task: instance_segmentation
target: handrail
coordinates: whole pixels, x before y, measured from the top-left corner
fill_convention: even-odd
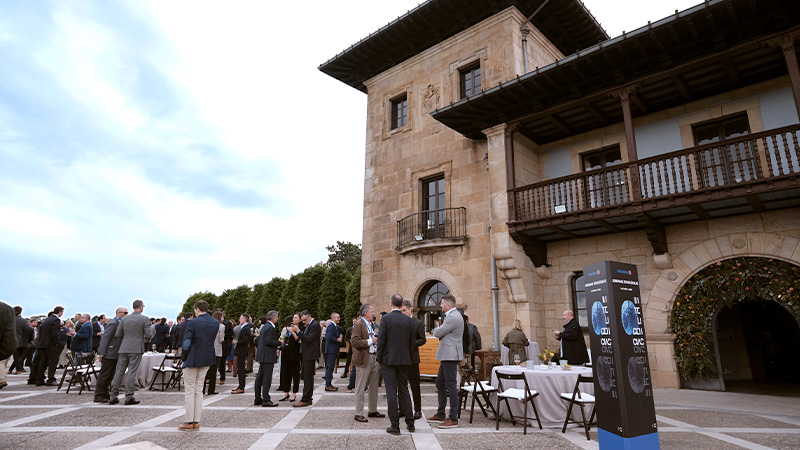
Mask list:
[[[411,214],[397,221],[398,233],[398,248],[412,243],[431,239],[454,238],[466,238],[466,207],[456,207],[422,211]]]

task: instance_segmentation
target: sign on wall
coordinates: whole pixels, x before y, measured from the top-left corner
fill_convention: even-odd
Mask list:
[[[591,316],[590,337],[596,401],[598,434],[601,449],[659,449],[657,428],[639,285],[636,265],[605,261],[584,268],[585,293]]]

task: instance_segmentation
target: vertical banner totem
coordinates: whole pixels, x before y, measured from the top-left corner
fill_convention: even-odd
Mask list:
[[[600,448],[604,450],[609,449],[642,450],[659,449],[657,427],[642,312],[642,306],[636,265],[605,261],[584,268],[585,292],[588,307],[591,312],[591,329],[590,334],[597,414],[597,424]]]

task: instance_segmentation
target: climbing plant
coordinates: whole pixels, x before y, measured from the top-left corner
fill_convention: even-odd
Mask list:
[[[679,372],[684,379],[712,378],[718,376],[716,359],[713,349],[712,327],[715,313],[725,307],[741,302],[757,300],[774,300],[791,312],[796,319],[800,319],[800,267],[779,260],[756,257],[741,257],[717,262],[703,269],[687,281],[677,294],[670,318],[670,329],[676,336],[674,347],[676,360]]]

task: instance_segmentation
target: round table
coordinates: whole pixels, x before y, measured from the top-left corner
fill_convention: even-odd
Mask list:
[[[566,416],[566,402],[560,399],[560,393],[573,393],[579,374],[592,376],[592,369],[580,366],[572,366],[571,370],[562,370],[559,366],[548,370],[536,369],[524,369],[519,366],[495,366],[492,372],[491,384],[496,387],[498,386],[496,371],[515,374],[524,373],[530,389],[540,393],[534,400],[543,427],[549,427],[558,428],[562,427]],[[523,410],[521,402],[509,400],[514,416],[523,416]],[[520,381],[505,380],[504,388],[515,387],[524,389],[524,383]],[[594,385],[590,383],[581,383],[581,392],[594,395]],[[501,412],[500,416],[508,418],[508,410],[503,401],[500,406]],[[497,407],[496,395],[492,395],[492,403]],[[529,406],[529,418],[534,416]],[[506,383],[515,383],[511,387]],[[591,411],[587,410],[587,417]],[[581,413],[578,409],[578,418]],[[547,366],[535,366],[542,368]]]

